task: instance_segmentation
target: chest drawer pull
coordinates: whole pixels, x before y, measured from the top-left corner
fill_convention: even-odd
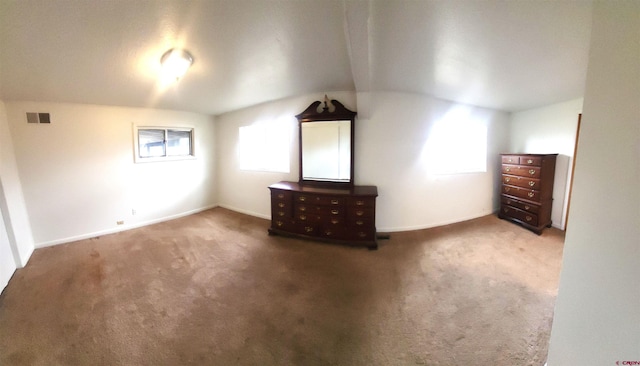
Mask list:
[[[305,215],[301,215],[299,216],[300,220],[305,221],[307,218],[307,216]]]
[[[339,210],[331,210],[331,214],[333,215],[337,215],[339,214]]]
[[[285,205],[284,203],[278,203],[278,207],[282,208],[286,206]]]
[[[525,210],[530,210],[530,206],[526,205],[524,206]]]
[[[536,184],[535,183],[534,181],[529,181],[529,183],[528,183],[530,187],[532,187]]]
[[[339,200],[335,199],[332,199],[331,202],[332,205],[337,205],[339,204]]]
[[[510,168],[509,167],[505,167],[505,171],[508,172],[510,172]]]
[[[533,175],[537,172],[533,169],[530,169],[529,172],[532,176]]]
[[[300,196],[299,199],[299,201],[303,202],[306,201],[307,197],[306,199],[306,196]]]
[[[332,224],[338,224],[340,221],[338,219],[332,218],[331,221]]]
[[[364,215],[364,211],[360,210],[358,210],[354,213],[358,216],[362,216]]]
[[[305,232],[309,233],[313,231],[313,227],[306,226],[305,228]]]
[[[532,219],[532,217],[530,216],[526,216],[526,221],[531,221]]]
[[[527,160],[527,164],[532,164],[533,162],[533,160],[529,159]]]
[[[360,200],[357,200],[356,203],[357,206],[362,206],[364,205],[364,201]]]
[[[508,208],[504,208],[503,210],[506,214],[507,212],[508,214],[509,210]]]
[[[534,192],[528,192],[527,196],[531,198],[536,194]]]
[[[300,206],[299,209],[300,211],[305,212],[307,210],[306,206]]]
[[[508,183],[510,180],[509,176],[508,178],[507,176],[505,179],[505,183],[506,181]]]
[[[279,216],[283,216],[286,214],[282,211],[279,211],[278,214]]]
[[[282,193],[280,193],[276,196],[280,199],[283,199],[284,198],[284,194]]]
[[[282,227],[283,226],[283,222],[281,221],[276,221],[276,225],[279,227]]]
[[[508,187],[504,187],[505,192],[509,192],[510,190],[510,188]]]
[[[355,225],[361,226],[365,223],[361,220],[357,220],[355,223],[357,224]]]
[[[363,238],[367,236],[367,234],[363,232],[358,232],[358,233],[357,235],[361,238]]]

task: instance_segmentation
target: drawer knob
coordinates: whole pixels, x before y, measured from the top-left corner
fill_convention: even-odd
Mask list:
[[[355,222],[357,224],[355,225],[361,226],[365,223],[361,220],[359,220]]]
[[[283,226],[283,222],[281,221],[276,221],[276,225],[279,227],[282,227]]]
[[[533,160],[532,159],[528,159],[527,162],[527,164],[532,164],[533,162]]]
[[[299,216],[300,220],[305,221],[307,218],[307,216],[305,215],[301,215]]]
[[[531,175],[534,175],[536,171],[534,169],[530,169],[529,172]]]
[[[534,181],[529,181],[528,185],[532,187],[536,184],[535,183]]]
[[[532,198],[535,194],[534,192],[528,192],[528,197]]]
[[[339,210],[331,210],[331,214],[333,215],[337,215],[339,214]]]
[[[362,216],[364,215],[364,211],[359,210],[354,213],[358,216]]]
[[[525,210],[529,210],[530,208],[530,206],[526,205],[524,206]]]
[[[325,230],[325,235],[327,236],[331,236],[333,234],[331,230]]]
[[[280,211],[278,213],[279,216],[283,216],[286,214],[284,212]]]
[[[303,201],[302,202],[306,201],[306,197],[304,196],[300,196],[299,199],[299,201]]]
[[[508,167],[506,167],[505,170],[506,172],[510,172],[510,168]]]
[[[360,200],[358,200],[357,202],[356,200],[356,205],[358,206],[362,206],[364,205],[364,201]]]
[[[284,203],[278,203],[278,207],[282,208],[286,205]]]
[[[358,236],[361,238],[363,238],[367,236],[366,233],[362,232],[358,232]]]
[[[335,199],[332,199],[331,202],[332,205],[337,205],[339,204],[339,200]]]
[[[526,220],[529,221],[533,220],[532,219],[532,217],[530,216],[526,216]]]
[[[504,208],[503,210],[506,214],[507,212],[508,214],[509,210],[508,208]]]
[[[504,187],[505,192],[509,192],[510,191],[510,187]]]
[[[332,224],[338,224],[339,222],[339,220],[334,218],[332,218],[331,221]]]
[[[506,181],[508,183],[510,180],[509,176],[508,178],[507,176],[505,179],[505,183]]]
[[[307,206],[300,206],[299,209],[300,211],[305,212],[307,208],[305,207]]]
[[[313,228],[308,226],[306,227],[305,228],[305,232],[309,233],[313,231]]]
[[[280,193],[276,196],[281,199],[284,198],[284,194],[282,193]]]

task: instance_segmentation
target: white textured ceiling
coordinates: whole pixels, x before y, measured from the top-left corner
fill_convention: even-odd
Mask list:
[[[495,109],[514,111],[582,97],[586,72],[591,22],[591,3],[587,1],[448,1],[226,0],[187,1],[87,0],[0,0],[0,99],[84,103],[174,109],[217,114],[273,100],[310,93],[338,91],[392,91],[418,93]],[[184,78],[167,88],[159,83],[159,59],[166,49],[183,46],[193,54],[195,62]]]

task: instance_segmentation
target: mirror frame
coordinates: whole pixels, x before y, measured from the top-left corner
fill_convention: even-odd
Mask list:
[[[355,118],[358,113],[348,109],[341,103],[336,100],[332,100],[329,102],[326,96],[324,102],[316,101],[311,104],[301,113],[295,116],[299,122],[299,183],[302,184],[324,186],[352,188],[354,184],[354,136]],[[306,180],[303,177],[303,158],[302,127],[304,123],[311,122],[321,122],[323,121],[327,122],[338,121],[350,121],[350,176],[349,182]],[[323,102],[324,104],[321,111],[318,111],[319,107]],[[330,111],[329,104],[333,105],[334,109]]]

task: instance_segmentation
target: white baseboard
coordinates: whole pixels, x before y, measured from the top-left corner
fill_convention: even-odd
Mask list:
[[[164,217],[128,225],[124,225],[113,228],[65,238],[39,243],[35,243],[35,249],[62,244],[76,241],[83,240],[124,231],[133,229],[158,223],[168,221],[190,215],[210,209],[217,207],[217,205],[212,205]]]

